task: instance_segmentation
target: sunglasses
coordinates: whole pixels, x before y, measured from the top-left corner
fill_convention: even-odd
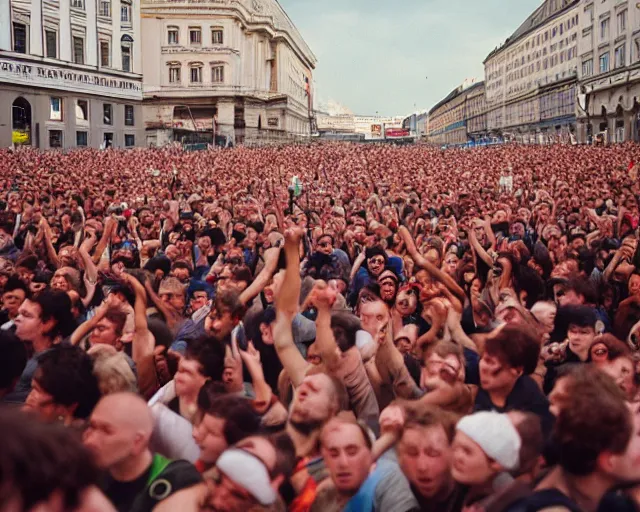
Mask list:
[[[381,265],[385,263],[385,260],[382,258],[372,258],[369,260],[369,264],[377,265]]]

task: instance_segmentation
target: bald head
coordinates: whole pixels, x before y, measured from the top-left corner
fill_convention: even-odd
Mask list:
[[[154,425],[151,413],[147,404],[143,399],[132,393],[113,393],[102,398],[95,408],[91,416],[89,426],[84,435],[84,443],[94,456],[95,462],[100,468],[110,470],[115,478],[117,473],[124,475],[128,474],[129,470],[150,457],[149,444]]]

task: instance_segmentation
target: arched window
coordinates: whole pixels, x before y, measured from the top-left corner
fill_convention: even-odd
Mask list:
[[[12,103],[12,142],[16,145],[31,145],[31,129],[32,113],[30,104],[24,97],[19,97]]]
[[[122,70],[128,72],[132,72],[132,59],[133,39],[130,35],[126,34],[121,37],[121,48],[122,66]]]

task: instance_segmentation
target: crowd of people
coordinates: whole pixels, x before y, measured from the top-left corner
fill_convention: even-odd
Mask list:
[[[53,152],[0,150],[0,507],[1,511],[269,511],[433,512],[640,511],[640,345],[639,146],[631,144],[605,147],[511,145],[470,150],[343,144],[313,144],[275,148],[185,151],[180,148]]]

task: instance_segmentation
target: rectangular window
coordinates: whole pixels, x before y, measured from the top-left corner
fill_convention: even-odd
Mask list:
[[[627,18],[627,10],[623,10],[617,14],[617,35],[622,35],[626,32]]]
[[[600,56],[600,73],[605,73],[609,71],[609,54],[608,52]]]
[[[212,29],[212,44],[223,44],[223,30],[221,29]]]
[[[103,144],[103,146],[105,149],[113,147],[113,143],[114,137],[113,133],[104,133]]]
[[[111,104],[105,104],[107,103],[103,104],[103,124],[108,125],[113,125],[112,106]]]
[[[61,148],[63,147],[62,140],[63,142],[62,135],[62,131],[60,130],[50,130],[49,133],[49,147],[53,149],[56,148]]]
[[[221,66],[216,66],[212,67],[212,83],[223,83],[224,81],[224,66],[220,65]]]
[[[199,28],[190,28],[189,31],[190,43],[193,45],[200,45],[201,43],[201,29]]]
[[[125,112],[124,111],[125,117],[125,125],[128,126],[134,126],[135,122],[134,121],[134,106],[132,105],[126,105],[124,106]]]
[[[126,134],[124,135],[125,143],[125,147],[134,147],[135,145],[135,136],[132,134]]]
[[[636,53],[636,61],[640,61],[640,39],[636,39],[635,41]]]
[[[99,16],[110,18],[111,16],[111,1],[109,0],[99,0]]]
[[[123,23],[127,23],[131,22],[131,6],[126,4],[122,4],[124,5],[121,5],[121,22]]]
[[[50,97],[50,120],[57,121],[62,121],[62,99],[58,97]]]
[[[76,134],[76,146],[79,147],[86,147],[88,144],[88,132],[84,131],[77,131]]]
[[[202,68],[200,67],[192,67],[190,71],[191,84],[192,83],[201,83],[202,81]]]
[[[26,54],[27,52],[27,29],[26,25],[18,23],[13,23],[13,34],[14,38],[13,45],[13,50],[14,52]]]
[[[179,67],[173,66],[169,68],[169,83],[180,83],[181,81],[181,68]]]
[[[85,9],[84,0],[71,0],[71,7],[77,9],[83,10]]]
[[[179,29],[175,27],[173,27],[168,29],[168,44],[171,45],[177,45],[179,42]]]
[[[110,45],[108,41],[100,41],[100,61],[102,67],[110,67]]]
[[[600,30],[601,36],[600,35],[601,40],[603,40],[608,39],[609,35],[609,19],[606,19],[601,21],[601,32]]]
[[[74,62],[77,64],[84,64],[84,39],[81,37],[73,37]]]
[[[57,58],[57,32],[50,30],[45,30],[46,55],[49,58]]]
[[[615,49],[615,68],[617,68],[624,67],[626,63],[626,44],[622,44]]]
[[[88,102],[85,100],[77,100],[76,109],[76,121],[88,121]]]
[[[121,46],[122,66],[123,71],[130,72],[131,70],[131,45],[127,44]]]
[[[591,76],[593,73],[593,59],[589,59],[589,60],[583,62],[582,65],[582,75],[585,77]]]

